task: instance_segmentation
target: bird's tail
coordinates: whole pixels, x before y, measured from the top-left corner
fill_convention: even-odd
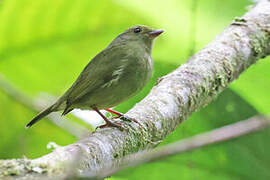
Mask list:
[[[53,104],[53,105],[49,107],[41,112],[29,122],[26,126],[26,128],[29,128],[34,124],[40,120],[44,117],[46,116],[57,109],[55,106],[55,104]]]

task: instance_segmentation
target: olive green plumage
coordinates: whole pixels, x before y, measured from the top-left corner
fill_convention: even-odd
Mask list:
[[[153,40],[164,31],[158,30],[154,30],[146,26],[138,25],[129,29],[118,36],[102,51],[98,54],[90,61],[70,88],[51,106],[40,113],[26,126],[29,127],[42,118],[52,112],[57,111],[64,110],[63,116],[75,108],[84,109],[90,109],[94,107],[101,109],[109,108],[115,106],[133,96],[141,90],[151,78],[153,67],[152,57],[151,56]]]

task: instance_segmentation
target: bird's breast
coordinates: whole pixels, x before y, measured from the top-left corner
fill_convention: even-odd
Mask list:
[[[120,55],[116,57],[118,58],[113,58],[112,61],[117,61],[117,65],[109,74],[108,72],[108,77],[104,75],[104,83],[98,88],[90,93],[89,94],[82,104],[88,106],[93,104],[101,109],[112,107],[117,105],[133,96],[143,89],[143,88],[151,78],[153,68],[153,64],[152,60],[151,55],[147,55],[147,53],[131,51],[124,55]]]

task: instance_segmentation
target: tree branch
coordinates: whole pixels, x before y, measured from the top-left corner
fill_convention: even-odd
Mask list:
[[[194,150],[203,147],[225,141],[229,140],[254,132],[258,131],[267,127],[270,125],[270,119],[266,117],[262,116],[256,116],[246,120],[245,120],[225,126],[187,138],[149,151],[144,151],[129,155],[124,158],[121,164],[121,166],[113,168],[108,169],[104,169],[98,174],[92,174],[86,173],[81,177],[93,178],[97,178],[101,179],[112,175],[118,171],[125,169],[129,167],[133,167],[144,163],[151,162],[170,156]]]
[[[261,0],[257,5],[241,18],[235,19],[233,23],[226,28],[218,37],[202,50],[188,60],[188,62],[166,76],[161,78],[146,98],[139,103],[126,114],[129,117],[135,118],[142,126],[132,122],[122,122],[126,130],[122,131],[115,128],[108,128],[100,130],[77,142],[64,147],[58,148],[53,152],[40,158],[31,160],[27,159],[13,160],[4,160],[0,161],[0,176],[7,176],[11,174],[15,174],[19,177],[27,175],[28,179],[39,177],[41,173],[44,177],[53,177],[57,175],[62,175],[69,170],[68,164],[72,164],[76,158],[80,153],[80,161],[76,160],[78,169],[94,173],[98,173],[105,167],[114,167],[121,163],[121,158],[129,154],[155,147],[161,141],[170,133],[193,112],[207,105],[247,68],[258,60],[270,54],[270,4],[269,0]]]

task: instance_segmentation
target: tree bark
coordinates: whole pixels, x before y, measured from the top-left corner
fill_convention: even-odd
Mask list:
[[[182,122],[192,113],[205,106],[214,99],[234,80],[246,69],[253,64],[259,59],[270,55],[270,0],[261,0],[247,13],[242,18],[237,18],[219,35],[208,45],[173,72],[161,78],[153,88],[147,97],[133,107],[126,115],[137,120],[140,124],[133,122],[122,122],[125,130],[121,131],[116,128],[107,128],[99,130],[91,134],[77,142],[64,147],[57,148],[54,152],[33,160],[27,159],[5,160],[0,160],[0,177],[11,177],[33,179],[43,177],[65,176],[71,172],[72,166],[76,166],[81,171],[87,171],[93,173],[99,173],[104,167],[108,168],[117,165],[120,161],[121,157],[143,150],[155,147]]]

